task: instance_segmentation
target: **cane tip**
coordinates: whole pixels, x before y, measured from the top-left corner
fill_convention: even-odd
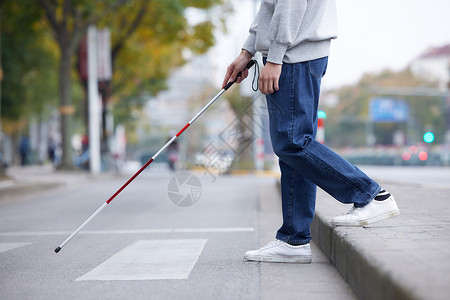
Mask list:
[[[61,247],[57,247],[54,251],[56,253],[58,253],[61,249]]]

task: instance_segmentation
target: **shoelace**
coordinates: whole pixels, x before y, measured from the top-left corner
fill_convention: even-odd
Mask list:
[[[265,248],[275,246],[281,243],[281,241],[279,240],[274,240],[270,242],[263,247]]]
[[[361,208],[353,207],[347,212],[347,215],[356,215],[359,211]]]

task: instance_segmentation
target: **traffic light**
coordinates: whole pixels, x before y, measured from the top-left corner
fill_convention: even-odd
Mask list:
[[[424,161],[426,161],[428,158],[428,153],[424,151],[421,151],[419,154],[419,160]]]
[[[318,118],[317,129],[316,140],[321,143],[324,144],[325,142],[325,135],[324,120],[326,117],[326,115],[324,111],[318,111],[318,115],[317,113]]]
[[[423,136],[423,138],[424,142],[428,143],[432,143],[434,141],[435,137],[434,138],[434,133],[430,132],[426,132]]]
[[[318,118],[321,119],[325,119],[326,117],[326,113],[324,111],[320,110],[319,112],[318,110]]]

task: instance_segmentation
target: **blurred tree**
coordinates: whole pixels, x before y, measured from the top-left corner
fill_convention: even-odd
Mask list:
[[[59,86],[59,94],[61,121],[62,156],[60,168],[65,169],[69,169],[73,168],[71,143],[72,123],[72,116],[75,112],[75,108],[72,103],[71,92],[72,81],[71,74],[73,63],[72,61],[80,40],[85,33],[89,25],[97,23],[100,19],[121,6],[126,4],[126,0],[97,1],[81,0],[77,1],[69,0],[37,0],[44,12],[48,27],[51,31],[58,46],[59,54],[59,68],[58,72]]]
[[[34,117],[39,121],[45,114],[48,104],[56,100],[56,74],[55,69],[56,65],[54,49],[51,45],[51,38],[41,30],[42,24],[42,13],[34,2],[26,5],[13,1],[7,1],[2,4],[0,16],[2,26],[1,39],[2,49],[1,58],[4,76],[2,84],[3,88],[1,96],[1,112],[2,128],[5,133],[14,136],[19,134],[27,126],[27,121]]]
[[[186,8],[208,9],[222,0],[173,0],[169,1],[121,0],[98,1],[80,0],[24,0],[20,2],[0,0],[3,10],[2,16],[3,30],[2,42],[4,46],[3,55],[4,69],[7,74],[2,84],[7,87],[2,96],[2,114],[9,123],[3,128],[11,130],[26,126],[24,120],[32,112],[41,112],[49,98],[54,100],[55,82],[58,91],[61,116],[61,130],[63,154],[61,168],[72,168],[71,146],[70,142],[72,118],[75,110],[72,93],[72,76],[74,56],[80,40],[89,25],[108,26],[112,31],[113,84],[109,96],[115,92],[115,103],[123,99],[121,114],[125,120],[130,114],[130,108],[142,106],[143,100],[136,101],[139,91],[146,90],[154,94],[165,88],[165,81],[173,68],[184,63],[184,54],[188,51],[195,54],[203,53],[215,43],[212,32],[214,27],[209,16],[205,14],[204,22],[193,25],[188,23],[185,13]],[[128,100],[137,105],[126,105]],[[60,62],[55,64],[55,58]]]
[[[156,91],[164,87],[161,83],[168,75],[172,67],[183,64],[182,51],[188,48],[199,54],[213,44],[212,33],[212,25],[208,22],[193,27],[189,27],[183,12],[188,7],[207,9],[221,0],[173,0],[169,1],[121,0],[98,1],[82,0],[37,0],[44,10],[48,26],[52,31],[60,52],[59,79],[59,85],[63,154],[61,168],[72,168],[70,140],[72,114],[74,110],[70,94],[71,80],[72,60],[81,38],[85,33],[90,24],[111,27],[113,39],[113,53],[115,90],[128,94],[139,89],[145,88]]]
[[[221,0],[188,0],[154,1],[138,0],[129,3],[116,10],[114,14],[110,14],[99,23],[99,27],[108,26],[112,33],[112,45],[113,77],[110,91],[114,108],[114,117],[117,122],[126,124],[130,122],[133,117],[129,110],[139,109],[147,101],[137,94],[143,91],[155,95],[166,87],[165,83],[174,68],[184,64],[186,53],[199,54],[205,53],[214,43],[213,31],[214,27],[213,23],[208,17],[202,22],[193,25],[189,24],[185,14],[187,8],[207,9],[222,2]]]
[[[1,122],[2,122],[1,113],[2,112],[1,107],[2,100],[2,95],[1,91],[3,78],[2,57],[1,36],[1,32],[2,32],[1,28],[2,20],[2,6],[4,2],[4,0],[0,0],[0,179],[2,179],[6,176],[5,171],[3,147],[3,138],[4,140],[3,134]]]

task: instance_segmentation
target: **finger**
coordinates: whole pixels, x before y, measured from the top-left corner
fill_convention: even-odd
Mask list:
[[[261,77],[260,77],[258,81],[259,88],[260,92],[264,94],[263,89],[263,81]]]
[[[236,82],[239,83],[241,82],[248,77],[248,71],[247,69],[241,72],[241,76],[238,78]]]
[[[268,90],[267,85],[268,87],[267,83],[267,80],[263,79],[265,78],[261,79],[260,77],[260,90],[263,94],[267,95],[265,94],[268,94]]]
[[[270,94],[274,92],[274,83],[272,79],[271,78],[268,82],[267,87],[268,94]]]
[[[228,83],[231,76],[233,72],[233,69],[231,67],[231,66],[227,68],[227,72],[224,79],[222,86],[223,89],[227,83]]]
[[[248,77],[249,72],[248,69],[244,69],[246,70],[242,71],[242,75],[241,76],[242,80]]]
[[[235,81],[239,78],[237,78],[239,71],[238,71],[235,69],[230,77],[230,78],[231,81]]]
[[[277,79],[275,79],[274,84],[274,90],[277,91],[279,90],[279,80]]]

